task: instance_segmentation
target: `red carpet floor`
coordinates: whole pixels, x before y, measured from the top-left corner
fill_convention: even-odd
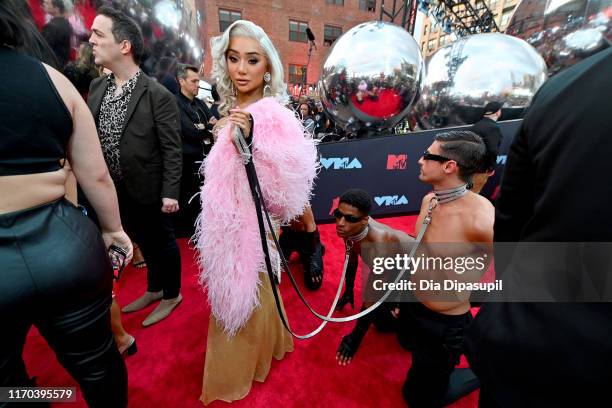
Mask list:
[[[268,379],[263,383],[254,383],[249,396],[232,404],[237,407],[268,406],[297,407],[307,406],[368,407],[405,407],[401,394],[401,388],[411,361],[410,353],[401,349],[394,334],[380,334],[373,327],[364,340],[353,362],[347,367],[338,366],[335,360],[335,353],[342,336],[351,330],[354,323],[330,324],[316,338],[304,341],[295,340],[295,351],[281,361],[274,361]],[[194,263],[195,253],[183,238],[180,242],[183,268],[183,302],[169,318],[150,328],[143,328],[140,323],[154,307],[153,305],[143,311],[123,315],[124,327],[137,338],[138,353],[126,359],[129,378],[129,407],[202,407],[198,399],[200,395],[209,311],[205,295],[197,284],[197,269]],[[28,336],[24,356],[30,376],[37,376],[39,386],[76,386],[74,382],[58,363],[54,355],[34,328]],[[326,247],[324,286],[317,292],[305,292],[313,305],[320,313],[324,313],[331,303],[341,271],[343,259],[342,241],[335,234],[334,224],[320,226],[322,240]],[[299,302],[286,277],[280,286],[293,330],[304,333],[316,327],[318,322]],[[118,297],[120,304],[125,304],[137,297],[145,289],[146,273],[144,269],[130,268],[123,275]],[[384,218],[385,223],[412,234],[416,217]],[[477,407],[478,390],[453,404],[454,408]],[[290,265],[301,283],[302,269],[295,257]],[[85,407],[81,395],[72,407]],[[228,405],[222,402],[215,402],[209,405],[214,408]],[[460,366],[467,366],[463,358]]]

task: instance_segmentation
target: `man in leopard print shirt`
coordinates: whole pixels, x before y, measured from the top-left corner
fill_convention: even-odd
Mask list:
[[[143,321],[143,326],[149,326],[167,317],[180,303],[181,266],[180,253],[176,242],[170,214],[179,210],[178,200],[182,167],[182,152],[180,130],[180,117],[174,96],[140,70],[139,64],[143,49],[143,40],[137,24],[123,13],[107,7],[101,7],[92,25],[92,35],[90,39],[96,63],[113,72],[108,76],[96,79],[91,83],[88,103],[97,124],[104,156],[117,189],[122,222],[131,237],[139,244],[147,264],[147,289],[143,296],[124,308],[123,312],[131,312],[143,309],[154,301],[161,299],[160,305]]]

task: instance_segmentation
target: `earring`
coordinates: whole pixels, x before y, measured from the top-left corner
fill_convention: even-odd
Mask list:
[[[231,80],[230,83],[230,87],[232,96],[234,96],[234,98],[237,94],[236,89],[233,82]]]
[[[270,72],[266,72],[263,77],[265,84],[263,91],[263,96],[265,97],[272,96],[271,88],[269,84],[269,83],[271,80],[271,76]]]

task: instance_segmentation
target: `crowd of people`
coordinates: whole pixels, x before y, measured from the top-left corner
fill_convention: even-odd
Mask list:
[[[246,397],[253,381],[265,381],[273,358],[281,359],[294,349],[282,302],[274,296],[286,260],[296,251],[304,268],[304,286],[315,291],[324,283],[324,248],[309,202],[318,169],[316,141],[335,131],[320,102],[289,99],[278,52],[262,27],[239,19],[211,41],[213,101],[198,100],[202,68],[163,57],[157,75],[146,74],[145,42],[139,25],[117,8],[99,6],[90,29],[82,28],[60,1],[44,0],[49,22],[40,32],[23,1],[9,0],[0,3],[0,153],[0,261],[5,275],[1,283],[0,318],[5,329],[0,345],[0,387],[34,386],[21,355],[28,330],[34,324],[79,385],[89,407],[126,407],[129,393],[124,357],[137,352],[136,339],[123,328],[120,315],[158,304],[142,322],[146,328],[169,317],[181,303],[181,258],[176,238],[193,236],[211,311],[207,335],[201,402],[234,401]],[[612,50],[605,50],[548,81],[536,95],[510,151],[496,207],[478,192],[492,174],[502,137],[496,124],[503,105],[493,101],[484,107],[482,120],[466,130],[440,131],[418,161],[420,180],[434,190],[423,197],[414,237],[371,218],[372,197],[360,188],[343,192],[333,213],[337,235],[346,243],[346,285],[336,309],[355,308],[355,284],[359,263],[372,270],[375,258],[392,256],[388,248],[422,247],[424,252],[453,259],[483,250],[498,256],[494,242],[611,242],[607,197],[612,197],[611,186],[594,181],[607,157],[612,129],[605,100],[612,91],[612,79],[599,73],[612,70]],[[479,407],[565,406],[605,400],[612,354],[611,303],[485,303],[474,319],[469,295],[451,290],[451,300],[426,289],[414,291],[408,299],[393,298],[371,311],[380,302],[365,290],[360,316],[351,332],[341,339],[335,358],[342,367],[352,362],[371,324],[381,331],[396,331],[399,343],[413,353],[401,393],[410,407],[442,407],[481,387]],[[148,268],[145,293],[121,309],[115,299],[113,284],[133,255],[136,242]],[[511,260],[506,253],[495,258],[497,275],[514,280],[533,273],[525,259]],[[69,24],[68,43],[88,35],[72,62],[69,49],[55,47],[49,31]],[[413,270],[413,280],[432,279],[432,270]],[[585,259],[580,273],[600,282]],[[466,354],[472,369],[455,370],[462,354]],[[271,228],[263,228],[260,204],[270,218]],[[441,243],[460,244],[461,252],[436,246]],[[598,199],[585,201],[586,194],[597,187]],[[273,239],[282,230],[277,249]],[[365,278],[365,289],[372,285],[371,277]],[[580,216],[587,205],[589,217]]]

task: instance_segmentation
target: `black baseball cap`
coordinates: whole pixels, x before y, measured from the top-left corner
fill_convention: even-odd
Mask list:
[[[498,102],[494,101],[486,104],[484,108],[484,115],[487,115],[495,113],[501,109],[502,108],[502,104]]]

